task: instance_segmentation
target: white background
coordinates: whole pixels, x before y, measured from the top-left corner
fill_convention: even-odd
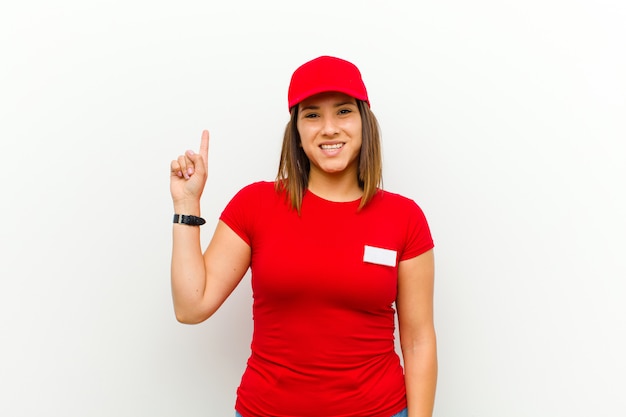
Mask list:
[[[2,162],[0,297],[0,416],[232,416],[235,392],[248,355],[251,329],[251,296],[248,276],[215,317],[198,326],[185,326],[174,321],[169,284],[172,208],[168,190],[169,162],[186,149],[198,147],[202,128],[211,130],[210,177],[203,199],[203,246],[208,240],[221,210],[235,192],[250,181],[274,179],[283,129],[288,119],[286,94],[290,73],[301,63],[325,53],[351,60],[360,67],[383,131],[385,188],[416,199],[428,217],[437,246],[436,321],[439,341],[440,374],[435,415],[441,417],[625,416],[626,412],[626,288],[626,191],[626,3],[620,0],[446,0],[419,2],[329,1],[300,2],[286,1],[63,1],[2,3],[0,10],[0,151]]]

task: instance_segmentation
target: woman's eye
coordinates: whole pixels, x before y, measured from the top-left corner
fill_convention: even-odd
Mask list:
[[[339,112],[339,114],[348,114],[352,112],[352,110],[348,109],[341,109]]]
[[[310,114],[305,114],[304,117],[307,118],[315,118],[319,116],[315,113],[308,113]]]

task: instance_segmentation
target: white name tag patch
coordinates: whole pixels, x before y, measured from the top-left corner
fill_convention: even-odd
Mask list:
[[[363,260],[365,262],[382,265],[393,267],[397,266],[396,265],[397,252],[393,250],[386,249],[365,245],[364,255]]]

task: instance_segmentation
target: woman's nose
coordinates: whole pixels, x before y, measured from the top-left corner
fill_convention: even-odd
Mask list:
[[[332,119],[334,118],[327,117],[324,121],[323,129],[322,133],[326,136],[332,136],[336,135],[339,131],[339,129],[337,125],[335,120]]]

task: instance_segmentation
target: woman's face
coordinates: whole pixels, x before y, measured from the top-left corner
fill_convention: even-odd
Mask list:
[[[357,164],[362,142],[362,125],[361,118],[355,98],[342,93],[334,92],[328,92],[315,95],[306,99],[299,104],[297,127],[301,140],[301,144],[304,151],[311,163],[311,176],[319,174],[342,174],[354,172],[356,181]]]

